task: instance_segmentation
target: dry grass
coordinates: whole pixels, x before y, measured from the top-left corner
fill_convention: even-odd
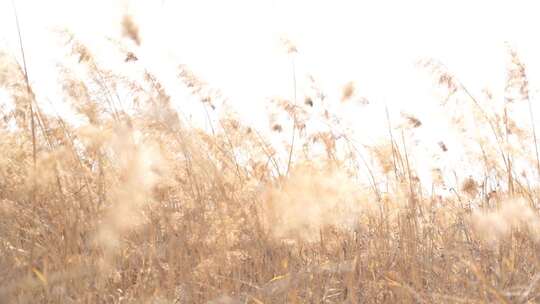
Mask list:
[[[183,66],[178,67],[178,81],[198,99],[211,127],[206,130],[196,128],[172,106],[175,102],[156,76],[147,71],[128,79],[102,67],[89,49],[67,34],[72,55],[61,67],[63,98],[77,115],[77,125],[68,123],[67,118],[45,113],[42,102],[26,87],[25,73],[10,54],[0,53],[0,86],[8,92],[12,106],[1,111],[0,133],[0,303],[499,303],[530,303],[540,301],[540,226],[537,195],[538,161],[534,129],[512,112],[530,101],[525,70],[516,53],[511,51],[506,101],[476,98],[443,66],[433,61],[422,62],[434,75],[439,88],[446,94],[442,107],[450,107],[456,115],[450,119],[465,149],[460,167],[444,165],[431,168],[433,180],[421,180],[415,165],[427,161],[416,156],[411,138],[418,129],[428,127],[413,114],[402,114],[406,122],[398,127],[388,120],[388,138],[372,146],[356,143],[325,105],[331,103],[319,89],[303,103],[276,99],[268,130],[258,130],[246,125],[231,112],[221,109],[223,96]],[[140,44],[137,27],[128,15],[123,21],[127,37]],[[342,90],[343,101],[358,93],[351,82]],[[456,153],[442,141],[434,145],[439,154]],[[136,50],[130,50],[123,64],[138,65]],[[130,103],[119,98],[117,92],[129,92]],[[316,122],[327,127],[323,130],[310,127]],[[289,42],[288,51],[296,56],[297,51]]]

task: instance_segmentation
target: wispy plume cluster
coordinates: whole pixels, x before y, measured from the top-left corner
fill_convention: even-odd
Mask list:
[[[478,209],[473,212],[471,216],[471,223],[475,230],[483,240],[489,244],[494,245],[505,242],[511,233],[519,231],[523,233],[529,233],[534,237],[536,241],[540,240],[540,216],[537,211],[532,208],[530,202],[524,199],[516,198],[518,199],[507,199],[500,202],[500,207],[490,210],[486,210]]]
[[[127,127],[122,127],[114,130],[110,139],[104,142],[102,149],[108,150],[110,157],[115,160],[114,169],[117,173],[118,178],[109,182],[113,183],[108,186],[107,202],[107,213],[103,219],[97,237],[98,241],[102,243],[107,253],[112,254],[121,247],[120,240],[123,235],[145,223],[149,220],[144,214],[144,209],[153,203],[153,189],[159,182],[164,180],[167,168],[158,146],[142,138],[142,134]],[[91,140],[95,140],[98,134],[92,134]]]
[[[128,14],[125,14],[122,20],[122,34],[126,37],[132,40],[136,45],[140,45],[141,43],[141,39],[139,35],[139,29],[137,25],[134,21],[132,16]]]
[[[275,237],[316,241],[321,230],[328,227],[336,227],[340,229],[353,230],[359,225],[363,212],[369,213],[374,205],[371,195],[361,192],[350,176],[338,168],[320,168],[307,164],[299,166],[292,171],[290,176],[274,187],[268,189],[262,210],[262,215],[265,220],[265,224]]]

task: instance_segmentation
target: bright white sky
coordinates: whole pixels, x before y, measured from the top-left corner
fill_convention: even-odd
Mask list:
[[[413,63],[420,58],[433,57],[443,62],[477,95],[487,86],[497,94],[503,92],[505,72],[505,40],[515,47],[527,65],[533,96],[540,83],[540,44],[537,39],[540,22],[536,1],[480,1],[460,0],[446,1],[400,0],[354,1],[338,0],[328,1],[306,0],[194,0],[190,1],[156,0],[115,1],[109,0],[15,0],[19,12],[32,84],[45,93],[56,85],[50,73],[58,59],[59,43],[49,31],[54,28],[67,27],[97,53],[106,53],[105,37],[120,38],[120,20],[126,12],[132,14],[141,31],[142,44],[138,50],[139,58],[158,73],[169,74],[178,63],[184,63],[213,86],[221,88],[243,115],[252,120],[257,120],[267,98],[273,96],[290,97],[292,93],[291,62],[281,48],[280,39],[285,36],[295,43],[299,51],[296,61],[297,74],[300,81],[308,73],[314,75],[329,96],[337,99],[345,82],[355,81],[359,94],[378,104],[387,104],[396,114],[402,108],[426,121],[438,122],[431,82]],[[10,0],[0,0],[0,46],[18,54],[15,23]],[[343,115],[358,122],[357,114],[345,108]],[[378,128],[370,127],[370,131],[377,132]],[[372,121],[359,126],[373,125]]]
[[[127,10],[133,14],[142,31],[143,49],[157,57],[166,54],[191,65],[208,79],[228,89],[234,94],[275,93],[276,80],[289,73],[290,68],[280,56],[279,39],[285,35],[297,44],[300,51],[299,68],[310,72],[332,85],[356,79],[366,93],[384,91],[389,87],[388,81],[404,82],[402,77],[410,78],[409,68],[414,60],[423,56],[435,57],[443,61],[464,78],[484,85],[493,84],[490,80],[502,70],[503,41],[508,41],[518,49],[529,65],[536,64],[531,57],[540,50],[534,34],[540,25],[535,1],[384,1],[335,1],[237,0],[221,1],[199,0],[195,1],[151,0],[120,1],[102,0],[87,1],[77,0],[14,0],[18,7],[28,56],[44,58],[51,55],[53,43],[44,32],[53,27],[68,27],[88,42],[99,42],[104,36],[118,37],[121,17]],[[0,38],[16,52],[17,46],[11,0],[0,0]]]
[[[535,37],[540,26],[535,1],[418,1],[350,1],[340,0],[330,1],[246,0],[210,1],[139,0],[129,1],[99,0],[88,1],[78,0],[15,0],[19,11],[27,51],[34,82],[42,81],[39,67],[52,63],[57,42],[46,32],[55,27],[67,27],[97,50],[105,37],[119,37],[121,16],[127,11],[133,14],[140,27],[143,42],[140,52],[162,63],[170,59],[188,64],[211,83],[224,89],[232,99],[257,100],[268,95],[283,95],[290,91],[290,65],[280,48],[280,37],[286,36],[296,43],[300,52],[297,65],[299,76],[310,72],[331,90],[351,80],[356,81],[361,94],[375,98],[414,103],[407,98],[411,80],[416,77],[413,63],[416,59],[428,56],[441,60],[460,76],[464,82],[472,87],[500,86],[504,75],[504,40],[516,47],[529,67],[531,76],[538,80],[540,45]],[[0,45],[5,44],[14,52],[18,51],[11,0],[0,0]]]

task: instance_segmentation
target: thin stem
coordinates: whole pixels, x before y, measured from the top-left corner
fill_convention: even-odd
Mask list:
[[[532,104],[530,98],[528,98],[528,105],[531,123],[532,133],[533,133],[533,137],[535,148],[536,157],[537,161],[537,167],[538,173],[540,176],[540,160],[538,148],[535,124],[534,117],[532,109]]]
[[[29,105],[31,117],[31,128],[32,142],[33,154],[32,152],[33,160],[33,164],[35,169],[37,162],[37,154],[36,141],[35,126],[33,104],[33,94],[29,82],[27,67],[26,61],[21,32],[18,15],[16,7],[14,0],[12,0],[12,5],[15,17],[16,24],[18,35],[23,64],[24,74],[27,92],[29,99]]]
[[[388,128],[390,139],[392,151],[392,158],[394,170],[394,173],[397,181],[398,178],[397,163],[397,157],[394,144],[394,140],[392,132],[392,128],[390,118],[388,107],[389,106],[385,105],[385,111],[387,120]]]
[[[291,145],[289,153],[287,168],[286,173],[287,177],[289,173],[292,160],[294,146],[295,142],[296,132],[296,116],[297,96],[297,92],[296,73],[294,57],[292,57],[292,61],[293,83],[294,100],[293,119],[293,127],[292,134]]]

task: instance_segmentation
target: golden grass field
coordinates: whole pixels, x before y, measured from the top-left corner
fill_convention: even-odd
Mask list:
[[[428,161],[415,155],[413,136],[418,129],[428,127],[412,113],[403,116],[402,125],[387,120],[387,135],[378,145],[361,145],[339,127],[339,117],[321,107],[326,103],[356,102],[354,82],[344,86],[340,100],[326,100],[322,91],[313,96],[274,100],[268,131],[247,125],[232,112],[223,111],[207,130],[196,127],[172,105],[175,101],[154,74],[145,69],[131,80],[109,70],[73,35],[65,31],[66,62],[61,67],[60,98],[77,113],[77,121],[46,111],[48,101],[39,100],[26,76],[27,67],[12,54],[0,51],[0,87],[7,92],[13,107],[1,106],[0,132],[0,303],[435,303],[540,303],[540,225],[538,193],[539,160],[525,65],[511,48],[508,52],[507,83],[504,100],[494,100],[489,93],[475,97],[446,67],[432,59],[419,64],[433,76],[435,89],[442,93],[441,106],[458,111],[451,121],[462,138],[465,153],[459,166],[432,167],[432,179],[423,181],[415,166]],[[189,90],[205,115],[212,116],[224,97],[182,64],[177,67],[177,84]],[[139,43],[137,25],[127,17],[123,20],[124,34],[135,44]],[[136,52],[119,47],[125,65],[139,65]],[[456,152],[442,140],[437,147],[440,154]],[[132,100],[127,109],[117,92],[128,92]],[[315,117],[326,129],[313,130],[309,125]],[[480,169],[475,176],[464,172],[469,165]],[[286,41],[286,51],[295,56],[295,46]],[[526,115],[515,115],[516,109],[525,109]],[[274,141],[267,134],[281,138]]]

